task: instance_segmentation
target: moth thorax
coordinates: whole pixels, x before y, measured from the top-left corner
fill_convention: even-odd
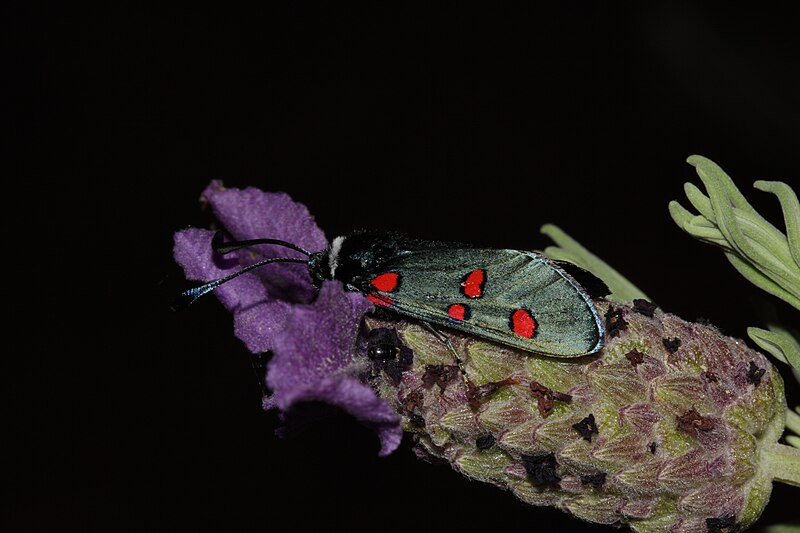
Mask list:
[[[332,243],[328,255],[329,279],[335,279],[335,274],[338,267],[340,254],[345,237],[343,236],[337,236]]]

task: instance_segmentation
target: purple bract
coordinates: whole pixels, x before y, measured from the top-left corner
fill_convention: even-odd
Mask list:
[[[235,333],[253,353],[273,351],[274,355],[268,366],[266,382],[273,393],[263,401],[265,408],[276,408],[285,413],[300,401],[321,401],[341,408],[378,433],[381,441],[380,455],[388,455],[400,444],[402,432],[398,415],[360,379],[366,362],[357,352],[359,326],[364,314],[372,309],[372,304],[359,293],[345,292],[340,282],[326,281],[318,292],[314,288],[304,264],[276,263],[246,273],[216,289],[215,294],[227,309],[233,313]],[[268,238],[285,240],[312,252],[324,250],[329,243],[304,205],[294,202],[287,194],[264,192],[254,188],[226,189],[220,181],[214,181],[204,191],[202,197],[230,238],[237,240]],[[300,253],[280,246],[262,245],[247,248],[222,256],[213,252],[211,242],[214,231],[191,228],[175,233],[174,257],[189,279],[206,282],[223,277],[262,259],[272,257],[305,257]]]

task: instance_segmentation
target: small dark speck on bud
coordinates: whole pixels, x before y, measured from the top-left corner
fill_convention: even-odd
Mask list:
[[[747,374],[747,380],[751,383],[756,387],[760,384],[763,377],[766,371],[766,368],[759,368],[752,360],[749,364],[749,368]]]
[[[680,338],[674,337],[672,338],[664,338],[662,341],[664,346],[668,353],[673,354],[677,351],[682,344]]]
[[[577,423],[571,426],[580,434],[582,438],[590,442],[592,439],[592,434],[599,434],[599,428],[597,427],[593,413],[589,415]]]
[[[490,448],[494,445],[496,441],[495,437],[491,434],[486,434],[476,439],[476,447],[480,450],[485,450]]]
[[[521,458],[523,461],[526,472],[533,480],[538,485],[557,485],[561,479],[556,470],[558,464],[553,453],[547,453],[533,456],[529,455],[522,455]]]
[[[417,408],[421,406],[424,399],[423,393],[419,390],[414,390],[405,397],[401,399],[401,403],[407,413],[413,413]]]
[[[547,417],[554,406],[554,401],[561,401],[565,403],[570,403],[572,399],[571,395],[554,391],[543,385],[535,381],[531,381],[529,387],[534,396],[537,400],[538,408],[539,412],[543,418]]]
[[[607,474],[604,472],[598,472],[594,474],[582,475],[580,477],[581,483],[584,485],[592,485],[596,489],[601,488],[605,483]]]
[[[443,365],[427,365],[422,380],[425,388],[430,389],[434,384],[438,385],[441,391],[444,391],[449,383],[458,376],[459,371],[458,366],[452,365]]]
[[[731,515],[718,518],[707,518],[706,521],[707,529],[709,533],[738,533],[740,530],[740,526],[735,521],[735,516]]]
[[[612,306],[606,312],[604,316],[606,323],[606,330],[609,337],[616,337],[622,331],[626,329],[628,325],[626,320],[623,318],[621,309],[617,309]]]
[[[647,300],[643,299],[634,299],[633,302],[634,309],[641,314],[647,317],[653,317],[656,309],[657,309],[657,305]]]
[[[426,426],[425,418],[414,412],[409,418],[409,424],[415,427],[422,428]]]
[[[704,417],[697,411],[693,408],[677,418],[677,429],[686,433],[694,437],[697,437],[697,431],[708,431],[714,428],[716,424],[712,419]]]
[[[517,379],[513,377],[510,377],[500,381],[491,382],[478,386],[474,385],[471,381],[468,383],[467,400],[469,405],[475,409],[479,408],[483,400],[505,386],[519,383]]]
[[[633,348],[632,350],[625,354],[625,357],[630,361],[631,365],[635,367],[643,362],[644,358],[644,354]]]

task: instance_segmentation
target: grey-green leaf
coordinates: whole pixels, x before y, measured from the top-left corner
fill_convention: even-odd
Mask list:
[[[800,368],[800,343],[786,331],[771,331],[750,326],[747,330],[748,334],[756,344],[779,360],[790,365],[794,368]]]

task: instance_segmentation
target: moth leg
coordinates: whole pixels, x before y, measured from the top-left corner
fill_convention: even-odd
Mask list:
[[[435,328],[432,324],[426,321],[421,321],[421,324],[449,349],[449,351],[453,354],[455,358],[465,384],[469,384],[465,364],[450,340],[450,338],[440,331]]]

